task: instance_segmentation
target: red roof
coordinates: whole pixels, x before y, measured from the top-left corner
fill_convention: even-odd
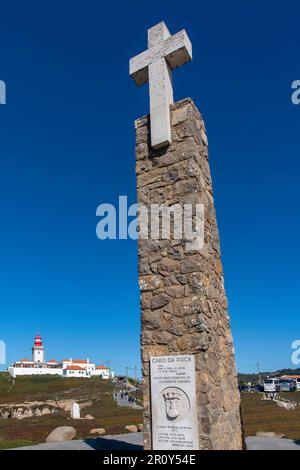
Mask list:
[[[22,359],[18,362],[29,362],[31,363],[34,362],[25,358],[23,359]]]
[[[70,366],[65,369],[67,370],[79,370],[83,371],[84,369],[82,367],[78,366]]]
[[[57,361],[55,360],[49,360],[48,363],[57,363]]]
[[[98,365],[97,367],[96,365],[96,369],[103,369],[108,370],[108,368],[107,367],[102,365]]]
[[[280,377],[283,378],[287,378],[296,379],[300,378],[300,375],[284,375]]]
[[[86,364],[88,363],[87,360],[77,360],[69,359],[65,359],[61,362],[68,362],[80,364]]]

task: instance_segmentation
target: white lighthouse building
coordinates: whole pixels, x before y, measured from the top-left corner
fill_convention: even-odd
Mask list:
[[[32,360],[26,359],[22,359],[13,363],[8,369],[9,374],[13,377],[28,375],[59,375],[66,378],[89,378],[93,376],[97,376],[106,379],[114,377],[114,373],[108,368],[102,365],[96,365],[88,359],[81,359],[75,360],[71,358],[60,361],[53,360],[45,361],[45,351],[42,340],[41,335],[35,335],[34,344],[32,348]]]
[[[41,335],[36,335],[34,342],[34,346],[32,348],[32,358],[34,363],[39,364],[44,364],[45,360],[45,354],[44,347],[42,343],[42,338],[39,336]]]

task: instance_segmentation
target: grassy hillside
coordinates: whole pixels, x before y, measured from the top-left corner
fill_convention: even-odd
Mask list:
[[[104,427],[107,434],[115,434],[125,432],[125,425],[142,423],[142,411],[118,406],[111,397],[115,387],[112,383],[98,378],[86,379],[65,379],[61,377],[48,376],[34,377],[21,377],[14,381],[6,374],[0,373],[0,407],[4,404],[18,404],[26,402],[73,400],[80,402],[89,402],[88,406],[82,408],[81,415],[91,414],[95,419],[70,420],[70,413],[62,410],[55,413],[43,416],[26,418],[21,420],[0,418],[0,449],[15,447],[19,445],[28,445],[45,441],[46,437],[55,427],[63,425],[72,425],[77,431],[77,438],[87,438],[92,436],[89,431],[93,428]],[[274,402],[261,400],[262,395],[257,393],[242,393],[242,412],[245,435],[255,435],[257,431],[271,431],[284,434],[291,439],[300,440],[300,406],[290,411],[280,408]],[[300,392],[284,394],[284,398],[300,404]]]
[[[26,402],[73,400],[90,404],[81,410],[81,416],[92,415],[95,419],[70,420],[70,413],[63,410],[48,415],[31,417],[20,420],[11,418],[5,419],[0,417],[0,448],[13,447],[19,445],[28,445],[32,443],[44,442],[47,436],[55,427],[63,425],[72,425],[77,431],[77,438],[84,438],[91,437],[89,431],[93,428],[104,427],[107,434],[116,434],[125,431],[125,426],[129,424],[137,424],[142,422],[142,411],[118,406],[111,397],[115,386],[109,381],[97,378],[85,379],[78,378],[66,379],[58,376],[20,377],[14,381],[6,374],[0,373],[0,407],[4,404],[18,404]]]
[[[278,405],[271,401],[265,401],[261,400],[263,394],[255,393],[241,393],[242,403],[242,411],[243,423],[246,436],[255,436],[256,432],[261,431],[267,432],[284,433],[288,439],[300,440],[300,406],[296,407],[295,410],[288,411],[283,408],[278,407]],[[299,392],[283,394],[284,399],[288,399],[291,396],[293,402],[299,401],[300,396]]]

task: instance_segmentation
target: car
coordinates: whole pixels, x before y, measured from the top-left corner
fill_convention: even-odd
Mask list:
[[[298,376],[295,380],[295,382],[296,390],[299,391],[300,389],[300,379]]]
[[[279,388],[280,392],[284,392],[295,391],[296,389],[295,381],[292,379],[281,379],[279,382]]]
[[[250,390],[250,386],[248,385],[240,385],[239,388],[240,391],[243,392],[249,392]]]
[[[262,391],[261,386],[258,384],[254,385],[240,385],[239,388],[240,392],[258,392]]]

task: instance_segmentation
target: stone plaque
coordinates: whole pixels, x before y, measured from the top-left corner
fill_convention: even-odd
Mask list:
[[[152,440],[152,446],[153,450],[199,450],[197,415],[196,392],[195,383],[195,363],[193,355],[176,355],[172,356],[150,356],[151,396]]]

